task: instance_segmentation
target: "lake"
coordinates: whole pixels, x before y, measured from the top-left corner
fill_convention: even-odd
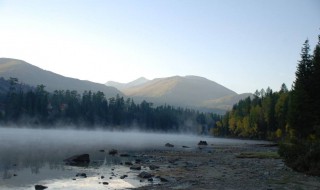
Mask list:
[[[239,140],[180,134],[150,133],[145,133],[136,131],[124,132],[118,132],[95,130],[53,129],[4,128],[0,128],[0,189],[35,189],[35,185],[39,184],[47,186],[51,189],[121,189],[138,187],[152,183],[160,183],[157,179],[152,182],[138,178],[138,174],[142,171],[148,171],[149,169],[143,167],[141,171],[130,170],[129,166],[124,165],[126,162],[134,163],[136,159],[145,156],[140,153],[144,151],[167,149],[164,145],[168,143],[174,144],[176,150],[189,151],[181,146],[187,146],[191,148],[197,148],[197,144],[200,140],[204,140],[211,144],[231,145],[234,146],[244,144],[254,144],[258,141]],[[63,160],[74,155],[84,154],[85,153],[90,154],[90,165],[83,167],[66,165]],[[108,153],[112,149],[118,150],[118,154],[113,156]],[[85,173],[87,177],[76,176],[80,173]],[[119,178],[124,175],[128,175],[123,179]],[[127,154],[127,156],[119,156],[122,154]],[[108,182],[107,186],[102,182]]]

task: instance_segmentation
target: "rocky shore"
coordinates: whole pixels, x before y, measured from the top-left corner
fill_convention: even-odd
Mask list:
[[[293,171],[285,165],[281,158],[277,154],[277,146],[260,144],[244,144],[240,145],[206,145],[195,148],[183,147],[169,147],[165,150],[160,150],[148,151],[143,153],[145,158],[140,164],[151,169],[150,164],[157,167],[149,171],[150,175],[150,184],[136,189],[140,190],[155,189],[153,190],[164,189],[256,189],[266,190],[279,189],[303,189],[312,190],[320,189],[320,177],[308,176],[304,174]],[[158,183],[153,183],[153,179],[157,179]]]

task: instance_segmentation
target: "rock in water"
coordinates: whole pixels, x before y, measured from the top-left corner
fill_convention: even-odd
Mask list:
[[[64,161],[67,165],[76,166],[86,166],[88,165],[90,161],[90,157],[89,154],[83,154],[81,155],[76,155],[66,159]]]
[[[206,141],[200,141],[198,144],[198,145],[207,146],[208,145]]]
[[[47,186],[39,185],[35,185],[35,190],[43,190],[49,188]]]
[[[165,146],[168,147],[172,147],[170,148],[174,147],[174,145],[169,143],[166,143]]]
[[[111,155],[115,155],[119,152],[117,150],[113,149],[109,151],[109,154]]]

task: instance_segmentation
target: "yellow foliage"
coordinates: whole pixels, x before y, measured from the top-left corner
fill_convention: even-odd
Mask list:
[[[281,129],[277,129],[275,133],[277,138],[281,138],[282,136],[282,130]]]

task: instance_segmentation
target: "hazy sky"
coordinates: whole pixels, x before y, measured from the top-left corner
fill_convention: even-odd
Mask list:
[[[149,79],[179,75],[195,75],[202,76],[219,83],[239,93],[250,92],[270,86],[273,90],[278,90],[283,82],[290,88],[295,76],[297,62],[300,58],[301,46],[308,37],[312,50],[317,41],[317,36],[320,32],[320,0],[314,0],[85,0],[0,0],[0,57],[5,57],[21,59],[46,70],[52,71],[67,76],[102,83],[111,80],[121,82],[128,82],[142,76]]]

